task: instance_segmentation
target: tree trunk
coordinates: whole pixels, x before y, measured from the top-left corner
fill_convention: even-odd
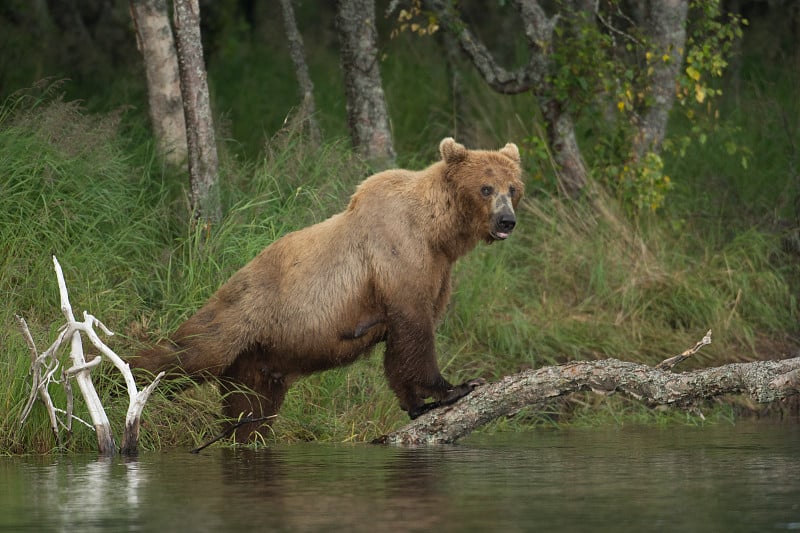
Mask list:
[[[184,112],[187,135],[188,161],[191,190],[191,204],[194,220],[203,225],[212,225],[218,222],[222,216],[219,190],[218,161],[203,52],[200,31],[200,17],[198,0],[174,0],[174,20]]]
[[[588,183],[588,173],[577,141],[572,118],[568,113],[563,112],[561,103],[551,99],[544,99],[540,97],[542,112],[545,119],[549,144],[553,154],[553,159],[555,163],[559,188],[567,197],[574,198],[580,195]]]
[[[634,140],[633,152],[636,158],[640,159],[648,152],[659,152],[666,131],[669,115],[675,99],[676,81],[683,65],[683,53],[686,43],[686,26],[688,10],[688,0],[651,0],[647,3],[649,8],[643,25],[652,43],[654,60],[652,63],[653,71],[650,87],[652,103],[644,113],[638,126],[639,130]],[[669,57],[668,61],[662,60],[665,56]]]
[[[651,405],[672,405],[688,407],[702,400],[722,395],[748,393],[756,402],[767,403],[800,393],[800,357],[791,359],[734,364],[682,373],[676,373],[616,359],[572,363],[526,371],[478,388],[455,404],[433,410],[394,432],[379,438],[375,442],[408,445],[443,444],[452,443],[498,417],[512,415],[527,406],[544,405],[548,400],[578,391],[591,391],[601,394],[620,393]]]
[[[280,0],[282,9],[286,34],[291,58],[294,64],[301,97],[300,122],[308,125],[309,136],[313,146],[318,146],[321,142],[321,134],[316,115],[314,96],[314,86],[309,74],[305,58],[304,43],[297,26],[291,0]]]
[[[377,48],[377,32],[375,20],[374,0],[339,0],[336,19],[340,44],[341,61],[344,77],[348,124],[354,146],[358,152],[368,160],[380,166],[389,166],[394,163],[395,155],[393,147],[389,118],[380,76]]]
[[[172,31],[167,10],[166,0],[130,0],[131,14],[136,32],[137,44],[143,58],[146,74],[149,102],[149,111],[154,135],[157,143],[159,153],[168,163],[178,166],[186,160],[187,152],[186,129],[181,94],[179,68]]]

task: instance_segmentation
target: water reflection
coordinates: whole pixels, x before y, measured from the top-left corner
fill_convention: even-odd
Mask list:
[[[375,531],[376,525],[409,524],[425,530],[441,527],[449,513],[449,501],[441,483],[444,466],[443,450],[415,450],[384,448],[368,446],[323,446],[316,443],[274,450],[221,450],[220,476],[229,492],[249,501],[258,501],[264,515],[269,515],[269,527],[281,530],[345,529],[349,531]],[[251,513],[249,509],[238,508],[236,522],[247,522]]]
[[[3,475],[6,494],[0,498],[0,531],[87,531],[115,529],[121,520],[127,523],[135,522],[139,512],[141,491],[146,485],[146,476],[138,461],[109,458],[91,458],[82,456],[43,458],[5,458],[0,466]]]
[[[740,424],[734,427],[563,431],[476,437],[459,446],[407,449],[362,445],[305,444],[258,450],[215,448],[196,456],[181,450],[143,455],[135,460],[73,456],[0,459],[0,531],[342,531],[497,531],[651,530],[730,531],[786,530],[800,528],[800,425],[771,426]]]

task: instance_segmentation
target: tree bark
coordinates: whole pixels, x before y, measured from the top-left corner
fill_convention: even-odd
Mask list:
[[[314,86],[309,74],[308,68],[306,63],[303,39],[298,29],[291,0],[280,0],[283,14],[285,28],[290,55],[294,65],[301,96],[300,121],[308,126],[309,138],[314,146],[319,146],[321,142],[321,133],[316,116],[316,110],[314,96]]]
[[[391,166],[394,162],[395,158],[388,112],[381,80],[377,52],[377,32],[375,18],[374,0],[339,0],[336,19],[340,45],[341,61],[344,77],[348,124],[355,149],[366,159],[379,166]]]
[[[540,106],[546,122],[546,129],[554,160],[557,169],[558,185],[562,193],[571,198],[578,197],[586,187],[588,182],[588,174],[576,136],[572,117],[564,111],[561,103],[554,99],[546,99],[540,98]]]
[[[527,40],[529,53],[529,61],[525,66],[513,71],[508,71],[499,64],[483,42],[474,34],[460,17],[451,0],[424,0],[426,8],[435,13],[443,28],[457,38],[462,49],[486,82],[494,90],[502,94],[517,94],[530,91],[541,93],[548,71],[546,50],[552,40],[552,33],[558,18],[548,18],[536,1],[515,0],[515,4],[520,14]]]
[[[634,140],[633,152],[636,158],[640,159],[648,152],[659,152],[665,135],[669,116],[675,99],[676,89],[676,81],[683,65],[683,53],[686,43],[686,26],[688,11],[688,0],[650,0],[647,4],[648,13],[645,17],[644,26],[653,46],[653,72],[650,87],[651,103],[642,116],[638,127],[639,131]],[[669,57],[666,62],[663,57]]]
[[[431,411],[398,430],[379,438],[375,442],[408,445],[445,444],[454,442],[497,417],[512,415],[524,407],[541,405],[554,398],[578,391],[591,391],[602,394],[620,393],[651,405],[671,405],[687,407],[699,401],[725,394],[747,394],[759,403],[767,403],[800,393],[800,357],[790,359],[733,364],[682,373],[676,373],[639,364],[613,359],[585,362],[576,362],[526,371],[478,388],[455,404]]]
[[[187,154],[186,130],[181,93],[179,69],[174,40],[167,10],[166,0],[130,0],[131,13],[136,33],[138,47],[143,57],[147,82],[150,115],[153,131],[160,155],[169,163],[178,166],[186,160]]]
[[[198,0],[174,0],[174,22],[181,83],[181,88],[187,136],[188,162],[191,190],[191,207],[195,221],[207,226],[216,224],[222,218],[219,189],[218,160],[210,103],[209,93],[200,32],[200,17]]]

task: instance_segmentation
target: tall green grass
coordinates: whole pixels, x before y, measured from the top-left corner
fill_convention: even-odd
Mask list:
[[[130,146],[130,138],[120,134],[118,115],[89,115],[76,103],[34,90],[8,100],[0,113],[0,162],[3,166],[0,196],[0,238],[5,252],[0,259],[0,291],[4,296],[0,342],[7,356],[0,360],[0,380],[13,386],[0,391],[0,404],[7,415],[0,430],[0,451],[43,450],[55,445],[43,410],[37,408],[21,432],[17,422],[28,393],[27,372],[30,357],[13,315],[25,316],[41,351],[54,341],[57,327],[63,323],[51,255],[56,255],[62,264],[74,311],[89,310],[118,334],[107,341],[123,358],[145,344],[170,333],[186,316],[198,308],[227,277],[281,235],[324,218],[342,205],[355,185],[368,170],[337,142],[311,149],[290,129],[272,139],[264,156],[256,162],[241,165],[235,158],[224,158],[221,172],[227,179],[225,220],[209,234],[187,229],[188,209],[181,173],[158,166],[152,145]],[[218,398],[214,390],[204,390],[194,396],[182,394],[178,409],[170,398],[152,400],[157,416],[144,415],[144,424],[168,435],[168,442],[209,434],[214,428],[203,415],[193,416],[199,400],[210,412]],[[121,379],[109,370],[99,376],[100,386],[110,404],[112,420],[123,421],[125,406],[119,399]],[[76,424],[73,447],[92,447],[92,433]],[[146,442],[163,444],[165,438],[157,437]],[[53,388],[55,400],[63,402],[63,396]]]
[[[684,350],[712,328],[715,340],[685,367],[782,356],[797,345],[797,261],[782,241],[797,184],[791,171],[795,129],[777,128],[777,124],[799,124],[798,103],[787,88],[793,81],[759,71],[744,82],[741,103],[726,116],[734,126],[724,134],[752,151],[749,170],[728,155],[721,142],[694,145],[683,158],[667,157],[666,170],[677,186],[663,211],[631,221],[610,198],[598,197],[593,202],[567,202],[548,193],[548,186],[530,176],[552,175],[554,169],[529,167],[529,194],[519,210],[519,226],[509,241],[480,246],[456,266],[452,304],[438,332],[439,364],[452,382],[482,376],[492,379],[523,369],[577,359],[613,357],[652,364]],[[40,405],[22,429],[17,421],[28,394],[29,355],[13,316],[24,315],[41,350],[51,343],[62,320],[51,254],[60,258],[75,311],[90,310],[117,334],[107,342],[123,357],[171,332],[231,275],[277,237],[338,212],[369,169],[350,152],[336,111],[343,108],[338,89],[318,82],[323,121],[330,139],[320,147],[310,146],[288,121],[277,135],[263,135],[274,121],[247,107],[249,101],[264,101],[257,78],[248,85],[214,85],[222,110],[220,150],[225,218],[209,235],[189,230],[185,175],[160,165],[138,109],[96,114],[59,98],[57,86],[15,95],[0,106],[0,288],[3,299],[0,324],[0,409],[6,414],[0,426],[0,452],[48,451],[56,447]],[[366,441],[406,421],[383,377],[380,350],[356,364],[303,379],[293,387],[267,441],[303,440]],[[418,62],[389,53],[382,67],[403,165],[418,169],[435,158],[438,139],[451,132],[454,116],[440,59],[420,48],[407,46]],[[190,387],[188,392],[169,394],[165,383],[145,409],[141,444],[146,448],[196,444],[218,431],[219,394],[214,386]],[[531,99],[501,97],[470,81],[466,95],[475,142],[488,148],[537,134]],[[651,420],[651,414],[631,403],[578,397],[494,428],[582,419],[589,425],[598,421]],[[119,376],[106,367],[97,377],[118,435],[126,406]],[[91,431],[76,423],[70,450],[96,447]],[[233,55],[210,70],[221,78],[241,67]],[[411,66],[435,72],[426,91],[421,91]],[[328,63],[311,66],[323,73],[334,67]]]

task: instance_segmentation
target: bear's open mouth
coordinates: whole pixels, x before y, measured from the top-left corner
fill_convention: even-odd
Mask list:
[[[503,240],[507,239],[510,235],[510,233],[508,232],[492,231],[489,235],[495,240]]]

